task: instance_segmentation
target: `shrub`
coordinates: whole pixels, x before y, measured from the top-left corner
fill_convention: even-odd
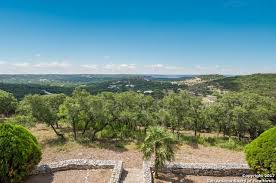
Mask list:
[[[275,127],[268,130],[263,133],[249,144],[245,147],[246,159],[251,169],[257,173],[262,174],[271,174],[276,172],[276,127]]]
[[[4,123],[0,125],[0,182],[9,183],[14,183],[21,182],[24,177],[27,176],[40,161],[41,159],[41,150],[36,139],[28,130],[21,126],[14,124]]]

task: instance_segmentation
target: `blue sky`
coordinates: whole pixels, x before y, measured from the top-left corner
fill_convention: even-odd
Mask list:
[[[246,74],[260,72],[276,72],[276,1],[272,0],[129,0],[57,0],[31,0],[25,1],[19,0],[7,1],[9,0],[0,1],[0,73],[33,73],[37,74],[54,73],[68,74],[73,73],[102,73],[165,74],[208,74],[212,73],[231,74]]]

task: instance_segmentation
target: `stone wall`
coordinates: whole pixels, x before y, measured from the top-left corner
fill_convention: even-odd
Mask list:
[[[219,176],[223,177],[228,176],[241,176],[244,174],[248,175],[249,174],[253,174],[253,173],[250,169],[247,164],[223,164],[193,163],[185,163],[179,164],[175,163],[171,163],[166,165],[166,167],[161,171],[164,172],[171,172],[175,174],[191,175],[204,176]],[[152,183],[153,181],[152,174],[153,164],[150,162],[146,161],[143,163],[144,179],[144,183]]]
[[[77,170],[98,169],[112,169],[112,174],[110,179],[110,183],[119,183],[123,169],[123,162],[121,161],[107,160],[100,160],[80,159],[69,159],[71,160],[66,160],[38,166],[31,174],[31,175],[44,174],[67,170]]]
[[[164,170],[165,172],[167,171],[172,172],[176,174],[182,174],[208,176],[241,176],[244,174],[253,174],[247,164],[214,164],[194,163],[186,163],[184,164],[168,164]]]
[[[152,163],[148,161],[144,161],[143,164],[143,169],[144,179],[144,183],[152,183],[153,181],[152,173],[151,171]]]

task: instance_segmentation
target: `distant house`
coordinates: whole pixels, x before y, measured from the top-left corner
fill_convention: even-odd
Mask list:
[[[112,85],[108,86],[109,89],[113,89],[120,88],[116,85]]]
[[[45,90],[41,90],[47,95],[49,95],[54,94]]]
[[[143,92],[145,93],[143,94],[150,94],[154,92],[151,90],[147,90]]]
[[[40,82],[49,82],[49,80],[47,79],[39,79]]]
[[[132,84],[128,84],[124,86],[134,88],[136,86]]]

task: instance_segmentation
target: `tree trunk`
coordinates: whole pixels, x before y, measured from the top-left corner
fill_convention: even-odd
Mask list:
[[[86,121],[85,126],[82,133],[82,137],[84,135],[87,129],[89,123],[90,122]]]
[[[59,129],[59,127],[58,122],[54,123],[56,124],[56,128]]]
[[[197,136],[197,120],[195,120],[194,133],[195,136]]]
[[[73,128],[74,140],[78,139],[77,138],[76,129],[76,125],[74,121],[73,123]]]
[[[146,136],[147,128],[147,127],[144,127],[144,133]]]
[[[90,139],[92,141],[94,141],[97,131],[94,131],[93,134]]]
[[[63,139],[65,139],[63,134],[57,132],[57,131],[53,125],[52,124],[50,125],[56,134],[57,135]]]
[[[105,123],[102,127],[94,131],[92,137],[91,136],[91,141],[94,141],[96,134],[101,131],[108,125],[109,125],[109,123]]]

